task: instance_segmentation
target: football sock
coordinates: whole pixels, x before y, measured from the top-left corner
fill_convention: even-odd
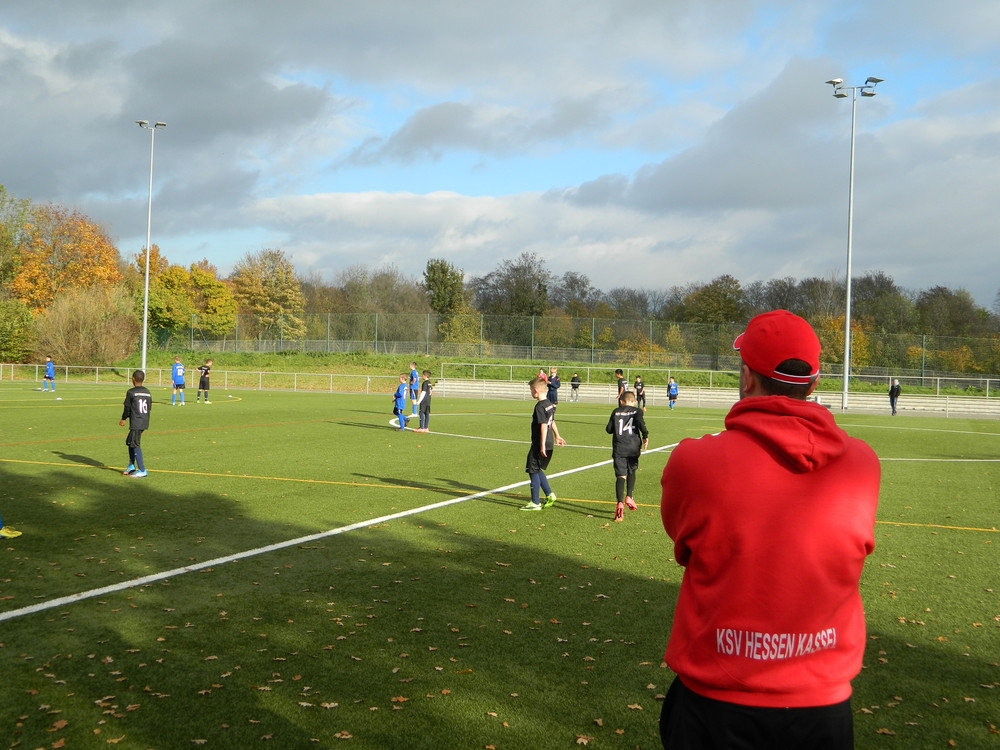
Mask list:
[[[627,475],[627,496],[632,497],[636,480],[636,476],[634,472]]]
[[[553,494],[546,475],[543,471],[538,473],[539,478],[540,486],[542,493],[546,496]]]
[[[142,452],[140,448],[134,448],[134,458],[135,456],[134,464],[139,472],[145,472],[145,468],[142,455]]]
[[[625,477],[616,477],[616,498],[618,502],[622,502],[624,498],[625,492]]]
[[[540,491],[541,477],[539,473],[534,473],[529,475],[530,482],[531,498],[533,503],[538,504],[541,502],[540,495]]]

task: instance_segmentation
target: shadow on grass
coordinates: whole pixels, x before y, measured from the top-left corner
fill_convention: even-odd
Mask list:
[[[11,739],[32,747],[64,740],[70,745],[112,741],[131,747],[181,747],[205,739],[210,746],[241,747],[271,738],[278,747],[338,746],[337,732],[355,737],[354,747],[396,747],[401,736],[414,748],[505,746],[529,748],[574,742],[577,736],[602,734],[615,745],[620,727],[632,746],[648,746],[655,737],[656,694],[667,674],[658,667],[664,631],[665,600],[676,593],[659,583],[617,568],[605,550],[586,544],[584,557],[540,551],[532,544],[468,533],[449,511],[409,519],[70,604],[5,623],[3,657],[7,700],[0,713]],[[527,519],[472,504],[458,507],[480,521],[484,511],[504,526],[524,521],[526,533],[537,534]],[[112,518],[99,533],[105,553],[120,547]],[[633,618],[629,601],[645,612]],[[645,714],[628,706],[644,704]]]
[[[58,456],[64,460],[75,463],[108,470],[113,472],[120,473],[118,469],[114,467],[106,466],[102,461],[86,456],[65,453],[53,450],[52,454]]]

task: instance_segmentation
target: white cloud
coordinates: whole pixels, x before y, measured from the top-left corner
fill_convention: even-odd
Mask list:
[[[878,98],[858,101],[854,271],[881,269],[912,290],[941,283],[970,290],[980,304],[991,305],[1000,277],[1000,254],[996,253],[1000,116],[1000,7],[992,0],[969,0],[941,12],[940,3],[722,0],[680,4],[643,0],[623,4],[544,0],[459,4],[446,0],[340,3],[179,0],[169,5],[9,0],[0,7],[0,104],[4,112],[0,182],[15,196],[81,207],[121,239],[123,253],[134,252],[144,240],[149,138],[133,121],[156,118],[169,124],[156,138],[153,238],[171,260],[190,263],[207,255],[225,271],[245,252],[280,245],[302,266],[333,275],[350,264],[392,264],[417,276],[429,257],[445,257],[476,275],[525,250],[540,252],[552,272],[583,271],[601,288],[634,285],[657,289],[732,274],[743,281],[844,272],[851,101],[834,100],[824,79],[883,76]]]

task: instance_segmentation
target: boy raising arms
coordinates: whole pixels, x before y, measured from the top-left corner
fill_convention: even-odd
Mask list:
[[[636,406],[637,401],[635,393],[627,392],[622,395],[622,405],[613,411],[606,427],[606,432],[612,435],[612,450],[613,466],[616,477],[616,493],[617,503],[614,521],[619,522],[623,520],[626,505],[630,510],[637,510],[633,495],[639,458],[641,450],[648,447],[648,433],[642,413]]]
[[[204,392],[205,398],[204,404],[210,404],[209,398],[210,380],[210,373],[213,362],[213,359],[207,359],[204,364],[197,368],[200,374],[198,388],[196,395],[196,403],[200,400],[202,392]]]
[[[555,421],[556,406],[546,398],[547,380],[537,377],[529,382],[529,387],[536,404],[533,413],[531,429],[531,447],[527,455],[525,471],[529,474],[532,501],[520,509],[527,511],[539,511],[544,507],[549,508],[556,502],[556,496],[552,491],[545,474],[555,445],[562,446],[566,444],[559,434]],[[545,493],[545,502],[543,507],[541,501],[541,493]]]
[[[129,465],[122,474],[136,478],[143,478],[147,476],[140,445],[142,432],[148,429],[152,402],[151,392],[143,385],[145,374],[142,370],[136,370],[132,376],[133,387],[126,392],[123,411],[119,426],[125,426],[127,420],[129,424],[129,431],[126,441],[129,453]]]

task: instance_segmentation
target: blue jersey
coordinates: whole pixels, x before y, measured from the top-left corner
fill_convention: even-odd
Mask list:
[[[411,369],[409,376],[409,387],[414,394],[419,390],[420,386],[420,375],[416,369]]]
[[[395,392],[394,397],[394,406],[401,412],[405,409],[407,396],[407,384],[403,383],[400,383]]]
[[[678,394],[679,389],[678,388],[678,384],[676,382],[668,384],[668,393],[669,397],[676,398]]]
[[[183,363],[174,363],[171,372],[172,383],[176,385],[185,383],[185,369]]]
[[[45,377],[49,379],[54,379],[55,372],[54,369],[54,362],[48,361],[47,363],[46,361]]]

